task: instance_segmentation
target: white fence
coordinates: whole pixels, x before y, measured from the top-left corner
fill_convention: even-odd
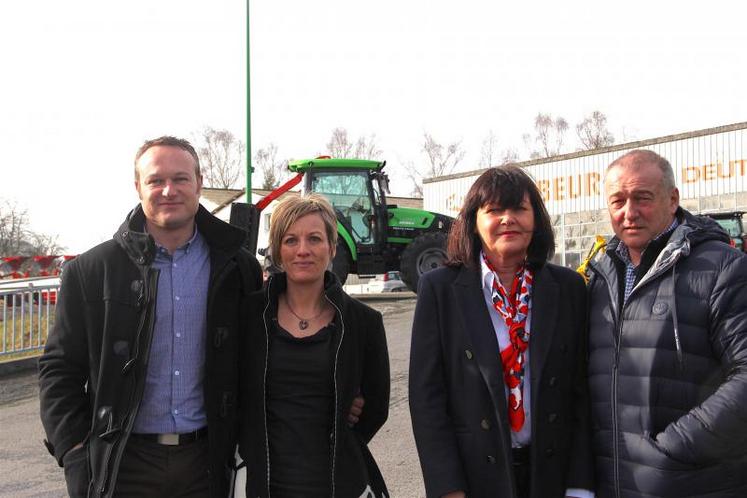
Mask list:
[[[0,340],[0,361],[7,359],[19,353],[42,350],[45,345],[48,333],[53,325],[54,321],[54,315],[59,284],[29,286],[23,289],[12,289],[0,290],[0,326],[2,333]]]

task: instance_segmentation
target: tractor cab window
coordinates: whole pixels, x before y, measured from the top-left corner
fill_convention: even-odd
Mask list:
[[[382,193],[382,185],[379,178],[375,176],[372,176],[372,185],[374,197],[374,201],[376,205],[380,206],[384,205]]]
[[[716,221],[721,225],[721,226],[729,235],[730,237],[735,238],[741,235],[740,227],[737,219],[720,219]]]
[[[366,172],[316,172],[313,178],[311,190],[327,197],[334,206],[338,219],[349,232],[356,242],[362,244],[370,244],[374,242],[371,227],[371,221],[373,217],[373,212],[369,188],[368,176]]]

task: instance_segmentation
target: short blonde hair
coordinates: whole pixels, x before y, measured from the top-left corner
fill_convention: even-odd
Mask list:
[[[337,220],[332,205],[324,196],[313,193],[308,195],[289,197],[278,204],[271,215],[269,236],[270,256],[275,264],[281,265],[280,249],[283,237],[293,224],[299,219],[309,214],[319,214],[322,218],[330,247],[333,255],[337,242]]]

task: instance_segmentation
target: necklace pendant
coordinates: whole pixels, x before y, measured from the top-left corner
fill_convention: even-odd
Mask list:
[[[300,320],[298,325],[301,330],[305,330],[308,328],[309,324],[307,320],[302,320],[304,319]]]

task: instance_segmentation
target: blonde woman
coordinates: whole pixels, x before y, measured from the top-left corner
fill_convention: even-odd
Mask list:
[[[381,314],[347,295],[329,267],[335,253],[337,233],[333,208],[325,198],[313,194],[306,197],[292,197],[281,203],[272,214],[270,232],[271,256],[283,272],[271,275],[264,289],[251,297],[247,311],[250,325],[243,348],[240,453],[247,466],[247,497],[329,497],[388,496],[384,481],[366,445],[387,419],[390,387],[387,347]],[[348,424],[349,408],[357,395],[365,398],[365,407],[356,424]]]

